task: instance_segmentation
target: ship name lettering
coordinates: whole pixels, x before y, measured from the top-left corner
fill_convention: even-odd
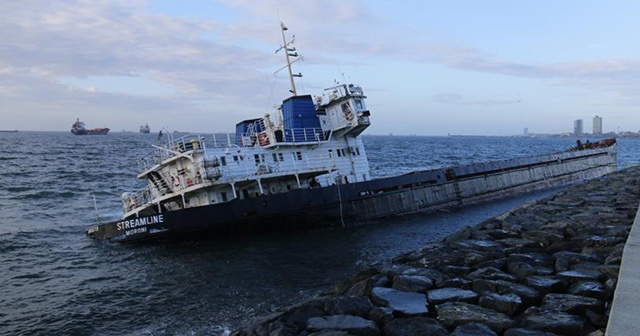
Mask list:
[[[132,229],[152,224],[163,223],[164,221],[164,216],[161,214],[157,215],[145,217],[142,217],[128,220],[124,220],[116,223],[116,228],[118,231]]]

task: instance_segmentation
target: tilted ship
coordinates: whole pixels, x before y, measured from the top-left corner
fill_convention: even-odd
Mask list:
[[[84,122],[81,122],[78,117],[76,121],[72,124],[71,133],[77,135],[105,135],[111,130],[108,128],[101,128],[87,129]]]
[[[226,141],[191,134],[177,139],[171,137],[138,162],[139,177],[148,183],[142,190],[122,194],[123,219],[94,225],[86,231],[91,238],[124,242],[136,242],[160,239],[178,239],[294,229],[309,229],[369,223],[378,218],[414,212],[450,208],[599,176],[615,171],[617,158],[615,138],[557,153],[421,171],[386,178],[372,179],[361,135],[371,122],[362,87],[352,84],[343,84],[328,88],[321,96],[297,95],[291,59],[299,56],[285,36],[286,27],[281,23],[283,43],[279,50],[284,50],[292,93],[273,114],[237,123],[235,137],[228,136]]]

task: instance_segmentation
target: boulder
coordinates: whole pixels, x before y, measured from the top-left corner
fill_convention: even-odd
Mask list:
[[[392,284],[392,288],[396,289],[400,291],[413,292],[417,292],[424,293],[433,286],[433,280],[426,276],[416,275],[397,275],[393,277]]]
[[[371,295],[371,299],[376,305],[389,307],[394,310],[394,315],[400,315],[406,317],[423,316],[429,313],[426,294],[399,291],[391,288],[381,287],[373,287]]]
[[[422,317],[417,317],[413,318],[396,318],[384,327],[383,332],[385,336],[422,336],[426,335],[433,336],[447,336],[450,334],[444,326],[434,319]]]
[[[604,310],[604,306],[603,302],[597,299],[578,295],[568,294],[552,293],[544,296],[541,308],[565,312],[576,315],[581,315],[588,309],[592,311],[602,313]]]
[[[505,314],[509,316],[513,316],[520,308],[522,304],[522,301],[520,297],[514,294],[508,294],[502,295],[495,293],[486,291],[480,296],[479,301],[479,305],[482,307],[488,308]]]
[[[454,328],[469,323],[482,323],[487,325],[495,331],[500,332],[514,325],[514,321],[509,316],[491,309],[481,307],[477,305],[461,302],[449,302],[436,306],[436,308],[438,317],[437,318],[441,323],[448,327]]]
[[[575,283],[586,280],[597,281],[603,276],[599,271],[583,269],[576,269],[574,270],[570,270],[559,272],[556,275],[561,279],[571,283]]]
[[[538,307],[529,307],[519,318],[521,327],[548,332],[550,332],[561,335],[575,336],[584,335],[585,333],[585,323],[582,318],[568,313],[545,309]]]
[[[332,316],[318,317],[310,318],[307,322],[306,329],[310,332],[316,332],[324,330],[334,330],[346,332],[350,334],[368,336],[376,336],[380,335],[380,331],[373,321],[368,320],[361,317],[348,315],[334,315]]]
[[[464,325],[458,326],[450,336],[498,336],[491,328],[484,324],[478,323],[469,323]]]
[[[330,297],[325,300],[323,307],[326,314],[331,315],[351,315],[363,317],[368,317],[371,310],[375,308],[368,297]]]
[[[523,280],[524,284],[533,288],[539,291],[543,295],[548,293],[559,292],[563,292],[566,286],[562,281],[555,277],[549,276],[530,276]]]
[[[513,328],[506,331],[505,330],[504,336],[558,336],[558,335],[554,333],[537,330],[522,328]]]
[[[495,280],[475,279],[473,283],[472,287],[475,292],[480,293],[487,291],[494,292],[500,294],[514,294],[520,297],[524,306],[527,307],[537,304],[540,300],[540,293],[536,290],[525,285],[501,280]]]
[[[457,288],[442,288],[440,289],[429,290],[427,293],[428,302],[433,305],[441,304],[447,302],[461,302],[476,303],[478,300],[478,294],[474,291]]]
[[[570,286],[567,293],[571,294],[594,298],[601,300],[610,300],[612,295],[611,291],[607,290],[603,284],[597,281],[581,281]]]
[[[499,280],[503,280],[513,282],[517,280],[515,276],[504,272],[496,268],[492,267],[485,267],[477,270],[473,272],[468,275],[468,279],[472,280],[477,279]]]

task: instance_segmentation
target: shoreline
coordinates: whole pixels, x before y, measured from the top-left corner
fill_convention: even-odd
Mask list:
[[[603,335],[607,326],[625,244],[638,210],[639,197],[640,167],[632,167],[597,178],[572,185],[554,195],[522,206],[472,227],[465,228],[440,241],[430,243],[420,250],[403,254],[386,263],[367,267],[318,297],[256,321],[235,331],[230,335],[421,335],[532,335]]]

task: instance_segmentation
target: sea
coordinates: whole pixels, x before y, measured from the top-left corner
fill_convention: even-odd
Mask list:
[[[112,133],[105,136],[75,136],[66,132],[21,132],[0,133],[0,335],[225,335],[245,324],[321,294],[363,267],[387,262],[394,257],[441,239],[458,230],[559,191],[560,187],[452,210],[389,218],[367,226],[191,241],[128,245],[92,240],[85,235],[85,229],[98,221],[116,220],[122,216],[120,194],[143,186],[136,178],[138,158],[149,153],[158,142],[156,134]],[[574,138],[380,136],[365,135],[363,139],[373,177],[384,177],[419,170],[562,151],[576,145]],[[637,164],[640,153],[640,139],[618,139],[618,164],[621,169]]]

